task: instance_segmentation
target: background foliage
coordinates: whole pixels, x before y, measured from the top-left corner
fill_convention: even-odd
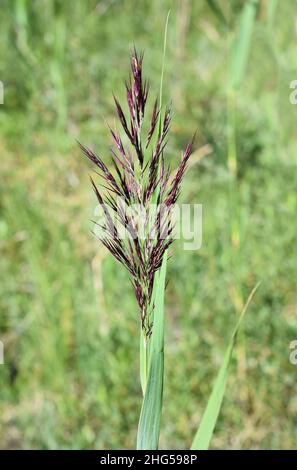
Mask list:
[[[229,336],[250,290],[259,281],[263,282],[251,306],[234,355],[223,406],[212,444],[213,448],[293,448],[297,442],[297,409],[296,368],[289,361],[289,342],[296,338],[297,224],[296,218],[297,200],[296,108],[289,103],[289,83],[297,77],[296,48],[296,1],[261,0],[258,6],[247,67],[237,94],[236,119],[238,172],[235,180],[228,167],[227,108],[229,46],[239,27],[243,1],[145,0],[67,0],[2,0],[0,12],[0,76],[5,88],[5,104],[0,107],[1,180],[0,185],[0,337],[5,345],[5,365],[0,367],[0,448],[134,448],[141,393],[138,381],[138,312],[127,276],[90,234],[95,202],[88,179],[89,166],[81,156],[75,139],[93,146],[108,158],[108,138],[104,120],[113,122],[112,90],[123,98],[123,80],[127,76],[129,52],[134,43],[145,50],[145,70],[151,81],[151,94],[157,93],[161,68],[163,31],[167,10],[171,8],[164,95],[173,102],[175,112],[168,157],[175,166],[188,139],[197,128],[197,149],[181,195],[184,201],[203,203],[203,245],[200,251],[184,251],[178,243],[168,267],[169,282],[166,299],[166,358],[164,407],[160,448],[189,448],[205,406]]]

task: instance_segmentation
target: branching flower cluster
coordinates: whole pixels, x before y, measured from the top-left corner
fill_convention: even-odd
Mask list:
[[[117,115],[124,133],[122,138],[119,132],[109,128],[114,144],[111,150],[114,171],[110,170],[101,157],[97,155],[89,148],[80,144],[84,153],[95,165],[104,183],[100,185],[100,192],[94,181],[91,180],[98,202],[103,212],[104,221],[100,226],[100,240],[116,259],[124,265],[129,272],[137,301],[140,309],[142,329],[147,339],[151,335],[152,327],[151,302],[155,276],[162,263],[163,257],[173,241],[172,233],[173,225],[169,211],[176,202],[179,195],[182,181],[192,149],[193,139],[186,148],[174,177],[170,178],[171,171],[169,165],[165,165],[164,152],[167,142],[171,118],[171,108],[167,107],[162,118],[157,99],[154,103],[148,129],[144,131],[146,105],[149,92],[149,82],[143,79],[142,72],[143,54],[139,55],[134,49],[131,56],[131,76],[126,85],[126,94],[128,109],[128,118],[116,97],[114,97]],[[115,220],[119,223],[125,232],[126,237],[120,236]],[[149,223],[152,213],[150,208],[154,204],[153,224]],[[145,233],[144,237],[139,236],[140,230]],[[146,214],[140,220],[139,213]]]

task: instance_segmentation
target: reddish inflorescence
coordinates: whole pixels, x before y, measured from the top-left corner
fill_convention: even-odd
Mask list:
[[[85,155],[95,164],[104,182],[104,191],[100,192],[94,181],[92,183],[97,199],[103,211],[104,221],[100,226],[100,239],[113,256],[124,265],[129,272],[137,301],[140,307],[142,328],[146,337],[150,336],[152,328],[151,313],[151,300],[156,270],[160,268],[165,253],[173,241],[172,233],[173,229],[170,212],[179,195],[181,184],[192,149],[193,140],[189,143],[184,152],[179,166],[173,178],[170,182],[170,165],[165,166],[164,155],[171,118],[171,110],[168,106],[161,121],[157,99],[154,103],[148,131],[144,132],[144,118],[149,89],[148,81],[144,81],[142,75],[143,54],[139,56],[134,49],[131,58],[131,76],[126,85],[126,94],[129,113],[128,120],[118,100],[114,97],[117,114],[125,135],[125,143],[118,132],[109,128],[115,146],[111,149],[114,172],[111,172],[102,159],[86,146],[80,145]],[[124,230],[125,236],[121,235],[117,227],[118,222]],[[140,223],[139,212],[135,207],[140,208],[143,216]],[[143,237],[139,235],[140,227],[145,232]],[[153,219],[150,214],[154,204]]]

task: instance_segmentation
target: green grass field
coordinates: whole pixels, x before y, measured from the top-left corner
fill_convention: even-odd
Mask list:
[[[243,1],[145,0],[73,0],[2,0],[0,14],[0,78],[4,86],[4,104],[0,106],[0,249],[0,339],[4,344],[5,364],[0,366],[0,448],[5,449],[118,449],[135,447],[141,392],[138,376],[139,319],[136,302],[126,273],[91,234],[95,200],[88,178],[91,168],[77,146],[76,139],[95,148],[110,161],[109,138],[104,121],[114,122],[112,90],[122,99],[132,44],[145,51],[144,69],[151,82],[151,98],[158,92],[161,70],[164,27],[167,11],[171,9],[164,81],[164,100],[173,100],[174,118],[167,156],[174,168],[187,141],[198,129],[193,158],[183,186],[182,201],[203,204],[203,245],[199,251],[183,251],[181,242],[175,244],[175,255],[168,265],[168,287],[166,293],[166,343],[164,404],[160,449],[188,449],[203,413],[234,324],[253,286],[261,280],[261,285],[250,307],[236,345],[223,404],[211,446],[215,449],[293,449],[297,444],[297,367],[289,363],[290,342],[297,338],[297,192],[297,107],[289,102],[291,80],[297,79],[296,34],[297,7],[294,1],[259,0],[247,50],[239,52],[239,60],[246,51],[247,62],[236,85],[232,85],[240,63],[232,60],[232,44],[241,44]]]

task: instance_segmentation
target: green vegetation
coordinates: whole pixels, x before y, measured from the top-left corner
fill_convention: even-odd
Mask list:
[[[296,448],[297,370],[289,361],[289,343],[297,337],[297,279],[296,216],[297,202],[296,107],[289,103],[290,82],[297,78],[295,17],[297,13],[294,1],[258,0],[254,17],[248,16],[249,27],[242,26],[244,1],[116,1],[2,0],[0,15],[0,80],[4,83],[5,103],[0,106],[1,181],[0,186],[0,338],[5,344],[5,365],[0,366],[0,448],[133,448],[135,443],[142,394],[139,376],[139,322],[137,307],[127,275],[90,233],[96,202],[89,187],[88,166],[77,145],[76,138],[92,147],[108,161],[108,134],[104,120],[113,123],[114,116],[111,89],[121,96],[127,72],[127,56],[134,43],[145,52],[144,68],[151,79],[151,97],[158,93],[162,63],[164,26],[167,13],[171,9],[163,87],[163,103],[172,99],[174,114],[168,153],[174,169],[193,129],[198,129],[195,152],[183,185],[182,201],[203,203],[203,247],[198,251],[186,251],[176,242],[174,258],[167,263],[168,285],[165,298],[165,376],[160,448],[190,448],[224,357],[231,334],[252,288],[261,280],[261,285],[244,320],[230,367],[223,404],[210,448]],[[242,30],[250,37],[240,43],[248,57],[232,61],[244,70],[231,72],[229,52]]]

